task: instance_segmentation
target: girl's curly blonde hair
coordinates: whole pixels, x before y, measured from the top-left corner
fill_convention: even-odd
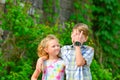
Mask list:
[[[47,47],[48,47],[48,42],[52,40],[57,40],[59,43],[59,41],[54,35],[50,34],[49,35],[45,37],[45,38],[41,40],[40,44],[39,44],[37,49],[37,53],[39,57],[46,56],[47,56],[47,59],[49,57],[47,51],[46,53],[44,49]]]

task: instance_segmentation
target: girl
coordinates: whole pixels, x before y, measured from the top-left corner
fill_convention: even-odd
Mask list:
[[[42,64],[40,68],[42,69],[39,70],[36,68],[31,78],[31,80],[37,80],[38,77],[41,72],[43,73],[42,76],[42,80],[64,80],[64,68],[65,68],[63,60],[61,60],[58,56],[58,55],[60,51],[60,47],[59,40],[53,35],[48,35],[48,36],[44,38],[38,46],[38,56],[40,57],[45,56],[47,57],[47,61],[46,59]]]

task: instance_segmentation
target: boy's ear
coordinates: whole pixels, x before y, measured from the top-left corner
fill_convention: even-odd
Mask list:
[[[85,43],[88,39],[88,36],[85,37]]]

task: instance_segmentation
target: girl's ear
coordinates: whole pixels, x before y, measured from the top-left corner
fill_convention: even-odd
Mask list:
[[[44,51],[48,53],[48,49],[46,48],[44,48]]]

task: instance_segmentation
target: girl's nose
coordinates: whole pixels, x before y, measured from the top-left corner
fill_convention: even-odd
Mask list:
[[[56,46],[56,49],[60,49],[60,47],[58,46]]]

